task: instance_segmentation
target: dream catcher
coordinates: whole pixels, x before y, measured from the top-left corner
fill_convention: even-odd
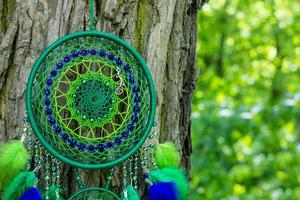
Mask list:
[[[78,192],[68,198],[74,200],[79,199],[136,200],[140,199],[139,190],[141,172],[144,180],[148,185],[148,199],[188,199],[188,188],[186,179],[182,170],[178,169],[180,157],[174,145],[170,143],[156,144],[151,139],[157,132],[154,120],[155,112],[155,90],[151,75],[143,59],[131,45],[116,36],[94,30],[94,3],[90,0],[90,31],[76,32],[61,38],[45,49],[33,66],[28,82],[26,96],[27,115],[24,122],[24,131],[21,141],[15,141],[2,145],[0,149],[0,166],[1,170],[0,179],[0,191],[4,200],[21,199],[37,199],[56,200],[67,199],[61,183],[62,178],[60,174],[63,162],[74,167],[73,174],[77,184]],[[78,170],[82,168],[90,170],[99,169],[108,171],[105,182],[101,187],[85,188]],[[110,190],[112,181],[117,173],[122,179],[117,190]],[[147,145],[143,144],[148,137]],[[152,171],[146,166],[151,166]]]

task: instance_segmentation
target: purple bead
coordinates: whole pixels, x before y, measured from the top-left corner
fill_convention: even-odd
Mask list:
[[[55,69],[54,68],[51,72],[51,74],[53,77],[57,75],[57,70]]]
[[[99,53],[99,56],[104,57],[106,56],[106,52],[101,50]]]
[[[64,62],[66,63],[70,61],[70,55],[69,57],[68,55],[64,57]]]
[[[91,49],[91,51],[90,49],[91,55],[95,55],[96,54],[96,50],[95,49]]]
[[[56,66],[58,69],[62,68],[63,65],[62,62],[60,62],[56,64]]]
[[[48,78],[47,81],[47,85],[50,86],[51,86],[53,82],[51,78]]]

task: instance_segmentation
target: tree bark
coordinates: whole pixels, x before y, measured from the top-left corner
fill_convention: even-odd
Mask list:
[[[96,30],[114,33],[135,46],[145,59],[150,69],[156,86],[157,98],[156,120],[160,134],[157,140],[161,141],[170,140],[176,144],[182,155],[181,165],[189,172],[190,167],[190,156],[192,151],[191,147],[190,128],[191,100],[197,76],[197,69],[195,65],[196,27],[196,11],[203,2],[199,0],[96,0]],[[59,38],[69,33],[83,30],[85,21],[83,16],[88,16],[87,7],[87,1],[77,0],[0,0],[0,141],[3,142],[20,137],[23,117],[25,110],[25,92],[27,79],[34,62],[45,47],[49,45]],[[70,169],[65,167],[63,174],[68,174]],[[90,184],[96,184],[95,180],[91,181],[85,180]],[[67,181],[68,189],[72,183]]]

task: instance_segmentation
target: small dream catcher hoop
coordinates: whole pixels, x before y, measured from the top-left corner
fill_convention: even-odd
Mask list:
[[[153,82],[149,71],[141,56],[128,43],[113,35],[106,33],[94,31],[86,31],[70,34],[60,39],[45,50],[37,60],[30,75],[27,87],[26,104],[30,123],[36,135],[49,152],[62,161],[77,167],[86,168],[102,168],[112,166],[123,161],[137,151],[149,134],[154,120],[155,110],[155,91]]]
[[[94,30],[94,1],[90,0],[90,26],[91,30],[73,33],[59,39],[44,50],[35,63],[29,77],[26,92],[26,105],[27,111],[21,141],[15,141],[0,146],[0,173],[0,191],[3,200],[42,200],[61,200],[66,199],[64,190],[60,183],[60,177],[62,162],[75,167],[72,172],[79,191],[72,195],[69,200],[83,199],[128,200],[140,200],[138,188],[140,184],[139,175],[140,171],[144,180],[149,185],[148,192],[148,199],[183,200],[188,199],[188,184],[183,171],[177,168],[180,162],[180,157],[174,143],[156,144],[152,138],[158,136],[154,120],[156,105],[155,87],[151,75],[145,62],[139,53],[129,44],[115,35]],[[80,176],[78,168],[108,170],[101,187],[95,187],[85,188]],[[117,172],[122,179],[114,190],[110,190],[113,178]],[[11,170],[2,170],[10,166]],[[149,165],[154,169],[150,172]],[[148,143],[143,144],[148,137]],[[116,193],[121,192],[120,198]]]

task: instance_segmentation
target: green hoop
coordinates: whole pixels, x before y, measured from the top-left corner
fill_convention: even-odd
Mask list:
[[[141,56],[133,47],[123,40],[114,35],[107,33],[90,30],[92,31],[76,32],[65,36],[61,38],[45,49],[35,63],[29,77],[27,84],[26,95],[26,107],[28,115],[29,121],[35,134],[43,145],[44,145],[49,152],[59,159],[73,166],[82,168],[93,169],[97,169],[109,167],[117,164],[123,161],[135,153],[145,141],[149,134],[151,130],[152,126],[154,122],[156,103],[155,87],[152,79],[151,74],[144,60]],[[34,83],[35,77],[41,65],[47,57],[52,51],[63,43],[78,37],[87,37],[87,36],[104,38],[112,41],[121,46],[133,55],[141,67],[143,72],[146,76],[147,82],[149,89],[150,100],[149,111],[149,115],[148,119],[147,124],[144,130],[144,133],[134,147],[121,157],[111,161],[104,163],[95,163],[91,164],[78,162],[68,158],[62,155],[48,143],[38,127],[35,118],[34,119],[33,106],[31,101],[32,93],[32,88]]]

